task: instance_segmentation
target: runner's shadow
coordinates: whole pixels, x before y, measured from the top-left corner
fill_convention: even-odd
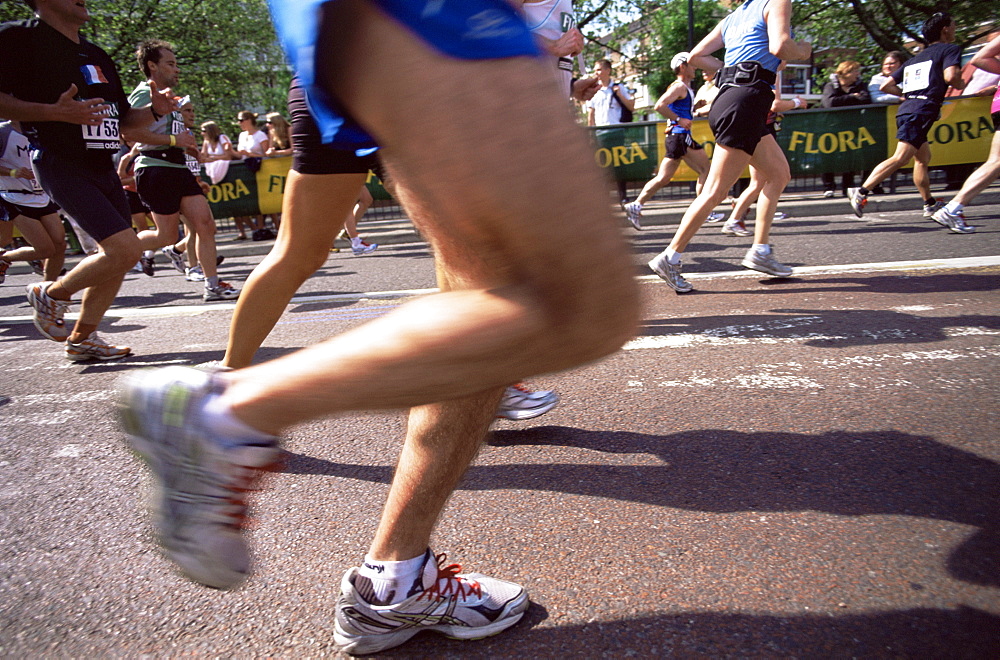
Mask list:
[[[673,657],[690,658],[805,657],[990,658],[1000,655],[1000,616],[964,606],[953,610],[923,608],[832,616],[824,614],[804,615],[721,613],[700,611],[621,618],[613,616],[584,624],[539,626],[549,613],[534,602],[520,622],[504,633],[470,644],[423,632],[407,644],[378,657],[407,658],[458,657],[476,660],[491,660],[502,657],[569,658]]]
[[[654,465],[585,464],[472,465],[460,487],[465,490],[539,490],[688,510],[718,513],[818,511],[843,516],[898,515],[944,520],[980,529],[949,557],[949,570],[960,580],[1000,587],[1000,529],[995,512],[1000,509],[1000,464],[926,438],[895,431],[853,433],[834,431],[816,435],[789,433],[752,433],[707,429],[662,436],[619,431],[595,431],[559,426],[546,426],[519,430],[494,431],[488,439],[493,449],[515,446],[550,446],[571,447],[606,454],[651,454],[660,460]],[[290,453],[285,471],[297,474],[317,474],[382,483],[390,482],[394,467],[345,464]]]

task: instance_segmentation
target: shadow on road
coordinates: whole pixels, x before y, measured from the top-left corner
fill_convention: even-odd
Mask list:
[[[967,607],[954,610],[915,609],[840,616],[814,615],[766,615],[689,612],[565,626],[539,626],[548,616],[543,607],[534,603],[520,623],[503,634],[473,643],[447,640],[433,633],[422,633],[406,645],[378,657],[406,658],[457,657],[476,659],[518,658],[657,658],[670,657],[693,658],[801,657],[988,658],[1000,655],[1000,617]]]
[[[781,512],[814,511],[844,516],[897,515],[943,520],[975,527],[979,530],[949,556],[948,569],[954,577],[975,584],[1000,587],[1000,527],[995,513],[1000,509],[1000,464],[924,437],[894,431],[830,432],[817,435],[790,433],[747,433],[710,429],[660,435],[615,431],[594,431],[562,426],[544,426],[521,430],[497,430],[487,438],[490,446],[562,446],[613,454],[653,454],[663,465],[524,464],[510,465],[473,465],[460,486],[466,490],[537,490],[613,499],[687,510],[711,512]],[[382,483],[390,482],[394,467],[343,464],[291,453],[283,471],[298,474],[317,474]]]

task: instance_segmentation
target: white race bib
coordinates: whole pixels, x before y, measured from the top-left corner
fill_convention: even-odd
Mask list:
[[[930,74],[933,64],[931,60],[904,67],[902,90],[905,93],[913,93],[922,91],[928,89],[930,85]]]
[[[119,121],[117,118],[105,117],[101,124],[95,126],[87,125],[81,126],[82,134],[86,149],[105,150],[115,151],[120,147],[119,135]]]

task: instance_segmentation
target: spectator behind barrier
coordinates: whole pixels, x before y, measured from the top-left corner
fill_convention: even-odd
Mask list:
[[[848,60],[840,63],[836,70],[835,79],[828,82],[824,88],[821,103],[824,108],[864,105],[871,101],[868,89],[860,79],[860,63]],[[836,187],[835,173],[825,172],[821,175],[824,186],[824,197],[831,198],[835,196]],[[847,197],[847,189],[854,186],[853,172],[844,172],[842,176],[842,194]]]
[[[901,103],[902,99],[901,97],[881,91],[880,86],[888,79],[890,75],[904,64],[907,58],[902,51],[894,50],[886,53],[883,59],[880,72],[872,77],[868,86],[868,90],[870,97],[870,102],[884,104],[896,104]]]

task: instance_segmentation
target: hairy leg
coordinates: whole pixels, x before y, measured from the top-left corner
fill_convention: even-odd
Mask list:
[[[923,200],[929,199],[931,195],[930,183],[929,166],[931,155],[930,144],[925,142],[916,152],[914,156],[915,161],[913,171],[913,178],[915,186],[920,194]]]
[[[661,160],[657,173],[654,178],[647,182],[638,196],[635,201],[641,204],[646,203],[660,188],[669,183],[679,167],[681,161],[678,159],[665,158]]]
[[[468,62],[441,56],[373,8],[348,1],[333,7],[353,14],[350,33],[322,51],[343,54],[341,62],[323,69],[330,88],[365,123],[384,147],[386,166],[409,213],[451,269],[455,290],[414,300],[388,315],[315,346],[274,361],[220,376],[232,384],[224,396],[238,417],[258,429],[274,432],[302,420],[350,409],[406,407],[466,396],[515,382],[531,374],[563,369],[603,356],[619,347],[633,333],[639,310],[631,260],[601,192],[603,187],[583,134],[566,115],[564,99],[540,63],[530,57]],[[565,165],[550,171],[529,166],[554,160]],[[537,199],[547,199],[551,208],[538,209]]]
[[[189,242],[194,240],[194,245],[189,247],[188,252],[195,252],[199,263],[206,277],[212,277],[217,275],[217,267],[216,263],[217,251],[215,239],[216,225],[206,198],[201,195],[191,195],[181,199],[181,211],[187,222]]]
[[[870,190],[883,181],[907,163],[913,157],[917,150],[913,145],[899,141],[897,145],[895,152],[890,158],[880,163],[864,181],[863,187]]]

